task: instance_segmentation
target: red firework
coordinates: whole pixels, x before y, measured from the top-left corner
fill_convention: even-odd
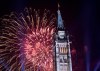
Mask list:
[[[56,20],[55,16],[48,11],[49,10],[44,10],[44,12],[43,14],[38,11],[34,11],[30,8],[28,9],[26,8],[24,13],[22,13],[19,15],[17,15],[13,13],[12,14],[7,16],[1,19],[3,20],[1,21],[4,26],[4,27],[1,32],[0,39],[0,69],[2,70],[17,71],[15,70],[20,71],[24,68],[25,71],[38,71],[36,70],[45,71],[53,71],[53,54],[54,56],[53,48],[54,50],[53,41],[53,36],[55,28],[54,29],[54,24]],[[7,66],[4,66],[5,65]]]
[[[41,26],[40,30],[32,31],[32,33],[28,33],[27,36],[29,37],[25,37],[24,46],[24,53],[27,60],[33,64],[33,66],[35,66],[42,67],[44,71],[53,71],[53,52],[54,54],[53,49],[53,35],[54,29],[51,28],[50,30],[50,27],[46,27],[42,28]]]

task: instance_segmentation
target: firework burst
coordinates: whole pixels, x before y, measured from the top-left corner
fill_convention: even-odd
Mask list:
[[[11,71],[22,71],[20,70],[29,71],[53,71],[53,36],[55,28],[54,29],[54,24],[56,20],[55,16],[54,15],[49,12],[51,11],[46,10],[45,9],[43,13],[40,13],[40,11],[36,11],[31,9],[32,8],[26,8],[24,13],[19,14],[12,13],[9,15],[4,16],[0,21],[0,23],[2,26],[2,28],[0,32],[0,70]]]

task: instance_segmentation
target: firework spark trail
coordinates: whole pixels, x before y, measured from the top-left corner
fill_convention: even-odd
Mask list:
[[[20,14],[20,15],[13,13],[12,13],[9,15],[4,16],[0,21],[0,23],[2,26],[2,28],[0,32],[0,70],[8,70],[2,65],[5,63],[6,63],[9,69],[9,71],[21,71],[21,69],[24,63],[25,71],[38,71],[36,70],[45,71],[53,71],[53,36],[55,29],[54,24],[56,21],[56,19],[54,15],[49,12],[51,11],[46,10],[45,9],[43,14],[39,11],[33,10],[30,8],[25,8],[25,12]],[[19,59],[24,58],[21,60]]]

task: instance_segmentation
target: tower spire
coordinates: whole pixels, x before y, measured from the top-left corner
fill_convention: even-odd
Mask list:
[[[61,14],[59,9],[60,7],[59,2],[58,4],[58,12],[57,10],[58,18],[58,22],[57,20],[58,24],[57,22],[57,28],[62,29],[64,29],[64,26]]]

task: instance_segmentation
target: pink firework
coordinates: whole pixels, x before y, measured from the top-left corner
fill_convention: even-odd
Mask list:
[[[55,29],[54,25],[56,21],[56,19],[54,15],[49,12],[51,11],[46,10],[45,9],[43,14],[38,11],[34,11],[30,8],[28,9],[26,8],[24,13],[19,15],[12,14],[5,17],[1,19],[3,20],[1,21],[4,26],[4,28],[2,30],[0,37],[0,62],[0,68],[1,70],[6,69],[4,70],[16,71],[14,70],[20,71],[24,69],[26,71],[38,71],[36,70],[43,71],[53,71],[53,59],[54,53],[53,38]],[[7,66],[3,66],[5,65],[3,63],[7,64]]]
[[[53,35],[54,29],[50,29],[50,27],[47,28],[47,27],[43,28],[40,28],[40,30],[32,31],[33,32],[26,35],[29,37],[25,37],[24,45],[25,47],[24,48],[24,52],[27,60],[33,64],[33,65],[41,67],[45,70],[43,71],[53,71]]]

